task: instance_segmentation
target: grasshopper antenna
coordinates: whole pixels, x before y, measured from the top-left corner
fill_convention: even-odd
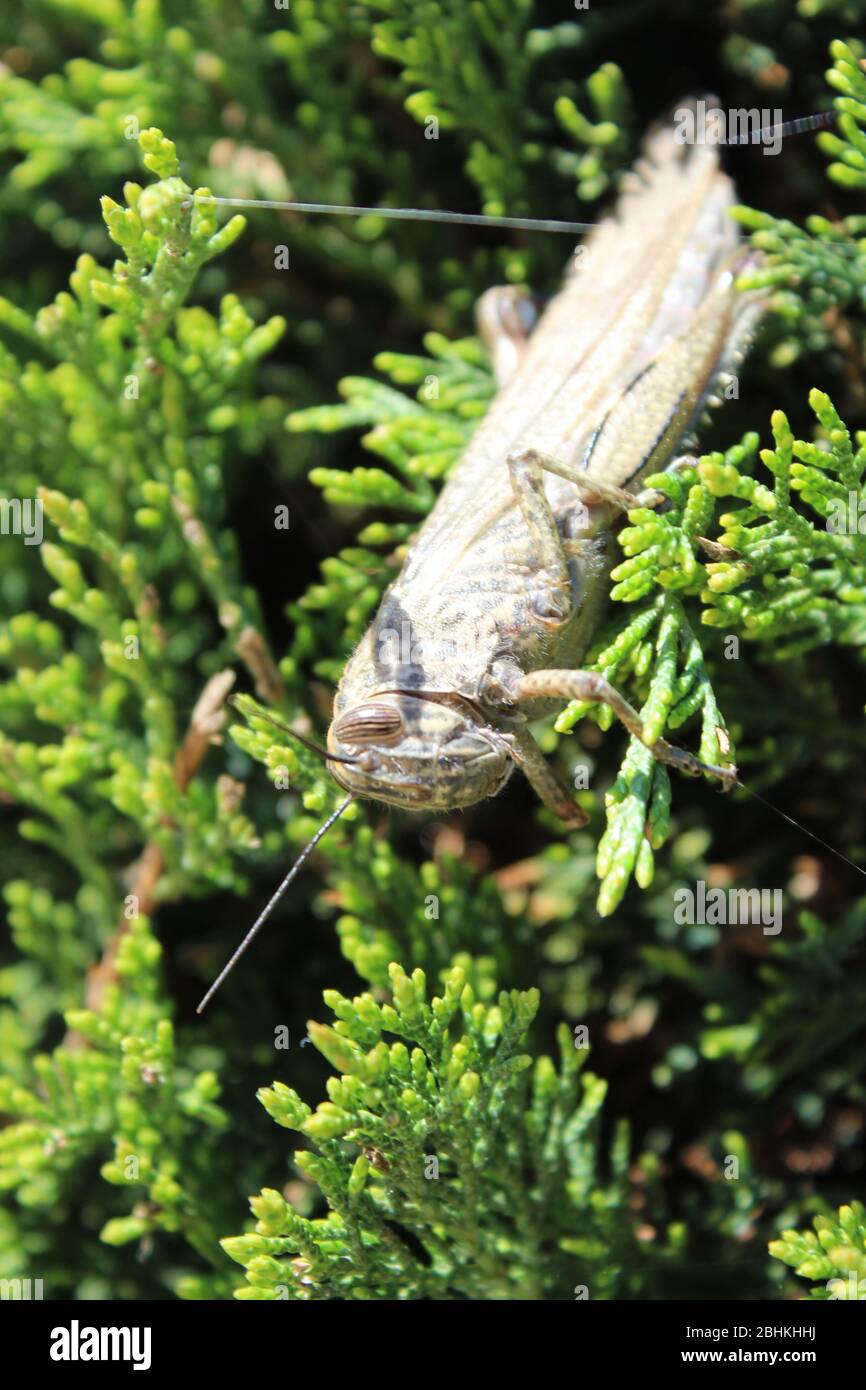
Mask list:
[[[866,871],[835,847],[804,825],[786,813],[736,777],[734,784],[798,830],[810,838],[826,850],[862,876],[866,877]]]
[[[762,142],[766,137],[797,135],[824,128],[835,120],[835,112],[828,111],[786,121],[777,125],[763,128],[753,134],[732,137],[718,142],[725,146],[731,147],[739,145]]]
[[[360,217],[370,215],[392,220],[418,221],[565,233],[582,233],[592,230],[598,223],[477,214],[434,209],[419,209],[333,204],[265,199],[224,197],[205,193],[187,195],[180,205],[186,209],[197,203],[256,208],[284,211]]]
[[[268,209],[278,211],[356,217],[369,215],[391,220],[418,221],[469,226],[583,235],[590,232],[602,223],[526,217],[497,216],[436,209],[418,209],[354,205],[344,205],[288,200],[221,196],[202,191],[183,195],[180,207],[188,210],[197,205]],[[713,143],[729,149],[749,144],[763,143],[766,139],[800,135],[825,128],[835,119],[835,112],[826,111],[789,120],[746,135],[720,138]],[[836,237],[816,235],[811,239],[818,243],[828,243],[840,254],[862,255],[862,241],[847,242]]]
[[[424,221],[435,223],[571,234],[582,234],[593,230],[600,223],[526,217],[499,216],[435,209],[402,208],[337,204],[261,198],[228,197],[203,192],[185,195],[180,206],[189,209],[197,203],[230,207],[247,207],[280,211],[358,217],[370,215],[391,220]],[[834,112],[821,112],[764,128],[750,135],[716,140],[717,145],[728,147],[750,143],[758,143],[769,137],[803,134],[826,126],[836,118]]]
[[[196,1009],[196,1013],[201,1015],[214,995],[263,926],[314,849],[331,827],[356,798],[350,794],[327,819],[313,836],[224,967],[207,991]]]

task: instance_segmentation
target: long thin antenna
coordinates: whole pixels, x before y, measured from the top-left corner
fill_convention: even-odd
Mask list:
[[[839,850],[765,798],[757,792],[737,778],[735,784],[802,833],[809,837],[862,876],[866,877],[866,870],[850,859]]]
[[[206,205],[213,204],[230,207],[243,207],[359,217],[370,214],[393,220],[422,221],[484,227],[506,228],[557,233],[585,234],[604,224],[595,222],[574,222],[543,219],[492,216],[440,210],[358,206],[216,196],[208,194],[186,196],[179,205],[187,209],[195,204]],[[841,253],[864,254],[860,242],[846,242],[835,237],[807,235],[811,242],[830,245]],[[733,147],[747,142],[736,139],[728,142],[717,142],[724,147]]]
[[[202,1014],[211,999],[263,926],[306,861],[313,850],[354,799],[354,795],[349,795],[315,833],[237,948],[227,963],[209,988],[196,1009],[197,1014]]]
[[[227,206],[251,207],[275,210],[353,216],[373,215],[392,220],[422,221],[526,230],[536,230],[560,233],[582,233],[592,230],[598,223],[475,214],[434,209],[411,209],[384,207],[225,197],[205,194],[199,196],[199,202]],[[190,206],[193,199],[186,198],[183,205]]]
[[[720,141],[723,146],[730,147],[753,143],[763,143],[767,137],[797,135],[825,127],[835,119],[835,112],[829,111],[800,118],[792,119],[774,126],[763,128],[754,133]]]
[[[187,196],[181,205],[188,208],[196,202],[232,207],[248,207],[272,210],[357,217],[369,215],[391,220],[420,221],[460,225],[572,234],[592,231],[599,223],[464,213],[437,209],[414,209],[269,199],[232,197],[207,194]],[[835,119],[835,113],[831,111],[794,119],[741,136],[715,141],[720,146],[731,147],[764,142],[767,138],[801,134],[825,126]]]

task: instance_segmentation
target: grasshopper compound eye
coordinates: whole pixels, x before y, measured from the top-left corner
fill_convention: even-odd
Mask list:
[[[336,720],[333,727],[334,736],[342,744],[382,743],[398,738],[404,730],[404,721],[400,710],[394,706],[377,701],[357,706]]]

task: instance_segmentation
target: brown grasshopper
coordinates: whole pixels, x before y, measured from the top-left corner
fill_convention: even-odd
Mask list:
[[[625,180],[617,209],[588,237],[562,287],[531,333],[530,299],[511,288],[489,290],[478,303],[478,324],[492,356],[499,391],[413,545],[401,572],[347,666],[337,690],[326,755],[332,774],[349,795],[309,844],[199,1006],[200,1011],[259,929],[321,837],[354,797],[370,797],[407,809],[440,811],[463,807],[498,793],[518,765],[544,803],[572,827],[587,819],[546,761],[525,724],[574,698],[606,703],[638,739],[643,733],[639,714],[602,675],[579,669],[605,601],[613,558],[611,528],[619,513],[661,500],[660,494],[635,493],[645,475],[671,465],[678,447],[699,418],[719,380],[741,358],[763,304],[758,296],[738,293],[734,281],[748,260],[729,214],[734,192],[713,147],[679,145],[669,127],[648,136],[642,157]],[[690,774],[708,773],[730,787],[737,779],[735,766],[711,766],[661,738],[651,746],[655,757]]]
[[[635,737],[643,738],[639,714],[601,675],[578,669],[605,600],[613,557],[610,528],[617,513],[659,499],[634,493],[645,475],[665,467],[707,403],[715,384],[743,353],[761,306],[754,295],[737,294],[734,281],[746,258],[729,213],[734,191],[712,148],[677,145],[670,129],[658,129],[646,141],[644,155],[627,178],[616,212],[593,232],[560,292],[528,335],[529,299],[513,289],[490,289],[478,304],[478,324],[491,353],[500,390],[423,527],[340,681],[327,741],[334,777],[348,792],[410,809],[452,810],[497,794],[518,765],[546,806],[573,826],[587,819],[548,765],[525,723],[574,699],[606,703]],[[655,757],[688,773],[711,773],[728,785],[736,779],[736,767],[707,767],[690,753],[661,739],[651,746]]]

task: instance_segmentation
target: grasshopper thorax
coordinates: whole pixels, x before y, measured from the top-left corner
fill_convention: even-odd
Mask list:
[[[328,754],[346,760],[331,764],[332,775],[347,791],[408,809],[446,810],[466,806],[499,792],[514,767],[507,736],[485,723],[473,706],[458,697],[425,696],[385,690],[352,707],[337,707],[327,738]]]

